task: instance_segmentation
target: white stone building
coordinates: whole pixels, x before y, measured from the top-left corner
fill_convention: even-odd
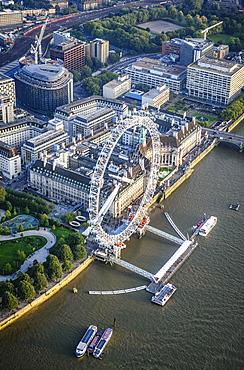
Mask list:
[[[169,96],[170,90],[165,84],[158,86],[155,88],[150,90],[144,94],[143,93],[142,100],[142,107],[147,106],[149,106],[159,108],[165,103],[169,100]]]
[[[122,75],[117,78],[109,82],[103,86],[103,96],[107,98],[115,99],[129,91],[131,88],[131,79],[126,75]]]
[[[187,83],[188,95],[193,98],[199,99],[202,101],[206,101],[215,104],[224,105],[228,105],[240,95],[244,84],[244,65],[223,59],[205,56],[201,58],[187,67]]]
[[[8,179],[12,179],[15,178],[19,176],[21,172],[21,159],[15,147],[13,147],[1,141],[0,142],[0,172],[4,177]]]

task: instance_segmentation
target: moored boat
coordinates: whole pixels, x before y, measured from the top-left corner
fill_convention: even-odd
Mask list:
[[[174,293],[177,289],[173,284],[167,283],[160,290],[155,293],[155,297],[154,295],[151,300],[152,302],[162,306],[164,306]]]
[[[97,333],[97,334],[90,343],[87,349],[88,351],[88,352],[92,353],[94,349],[101,337],[101,333]]]
[[[108,343],[112,335],[113,331],[113,329],[111,328],[107,328],[103,333],[100,339],[96,345],[94,350],[93,352],[93,356],[96,358],[101,358],[103,353],[103,351]]]
[[[202,225],[199,230],[199,235],[202,236],[207,236],[209,233],[213,228],[216,224],[217,222],[217,218],[218,217],[212,216],[208,218]]]
[[[94,337],[97,331],[97,327],[93,325],[90,325],[83,337],[79,343],[76,348],[76,357],[82,357],[85,353],[89,344],[90,344]]]

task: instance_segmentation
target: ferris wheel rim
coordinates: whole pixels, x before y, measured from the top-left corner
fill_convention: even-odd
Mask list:
[[[111,246],[117,243],[122,243],[130,237],[134,233],[138,226],[138,221],[140,214],[145,216],[146,212],[145,207],[148,207],[148,203],[151,203],[157,183],[157,170],[160,163],[160,135],[158,131],[156,123],[149,118],[144,116],[133,116],[118,123],[116,127],[112,129],[109,138],[105,142],[97,161],[91,178],[89,198],[89,207],[88,209],[91,227],[97,238],[100,243],[107,246]],[[124,230],[123,230],[117,234],[108,234],[102,227],[99,215],[99,204],[104,175],[109,161],[114,149],[122,135],[130,128],[139,127],[144,127],[149,131],[152,143],[152,160],[150,172],[148,177],[147,184],[144,194],[133,219],[127,225]]]

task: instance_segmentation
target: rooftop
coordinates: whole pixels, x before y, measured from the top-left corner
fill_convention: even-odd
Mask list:
[[[32,65],[28,65],[23,67],[22,70],[25,74],[29,75],[29,76],[42,81],[48,81],[52,82],[57,80],[63,76],[66,70],[65,68],[60,65],[39,64],[36,64]]]
[[[59,167],[56,164],[55,169],[52,164],[48,163],[45,164],[43,160],[37,160],[31,168],[32,171],[42,174],[45,176],[49,177],[61,182],[65,182],[68,185],[81,188],[88,192],[90,187],[89,183],[90,181],[90,177],[85,176],[76,172]]]
[[[231,76],[244,67],[242,64],[239,64],[235,62],[224,59],[219,59],[219,58],[203,56],[203,57],[188,66],[190,68],[192,67],[203,70],[208,70],[211,72],[218,72],[218,73]]]
[[[155,74],[161,76],[170,77],[171,75],[175,77],[180,78],[183,73],[186,72],[186,67],[178,65],[170,66],[165,66],[160,60],[156,60],[148,58],[144,58],[140,60],[131,65],[132,66],[127,68],[130,69],[134,69],[139,70],[145,73],[150,73]]]

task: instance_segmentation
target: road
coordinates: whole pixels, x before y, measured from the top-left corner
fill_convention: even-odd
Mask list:
[[[65,30],[71,28],[75,24],[79,23],[80,24],[93,20],[109,16],[112,12],[115,16],[118,12],[119,14],[120,9],[125,7],[125,5],[117,5],[115,6],[98,10],[83,12],[76,14],[69,19],[59,21],[51,24],[47,24],[42,43],[42,47],[44,51],[50,41],[52,37],[53,32],[59,30]],[[14,61],[20,58],[26,54],[30,48],[30,46],[34,41],[35,34],[39,36],[40,32],[40,28],[36,29],[38,30],[34,30],[27,35],[29,36],[21,36],[16,38],[13,47],[7,52],[3,54],[0,54],[0,68],[6,64]],[[126,7],[133,6],[137,7],[140,6],[147,5],[147,2],[132,2],[126,4]],[[156,4],[160,2],[159,0],[155,0]]]

